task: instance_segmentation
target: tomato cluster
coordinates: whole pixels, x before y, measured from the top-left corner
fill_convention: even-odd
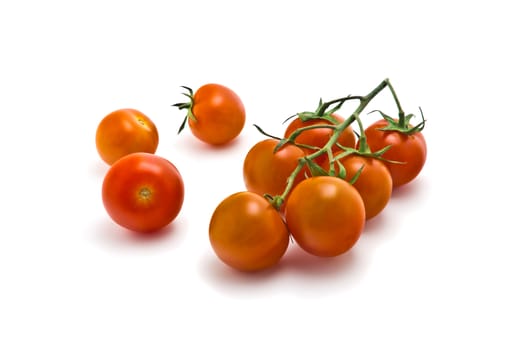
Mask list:
[[[280,137],[270,135],[256,126],[267,138],[255,143],[245,156],[243,166],[244,191],[229,195],[217,206],[211,217],[208,234],[211,247],[221,261],[232,268],[243,271],[257,271],[275,266],[285,254],[292,238],[296,244],[310,254],[321,257],[334,257],[349,251],[359,239],[368,220],[380,214],[388,204],[393,190],[412,181],[421,172],[426,160],[426,143],[422,132],[426,119],[414,126],[410,122],[414,114],[405,115],[390,81],[386,79],[367,95],[361,96],[348,95],[325,103],[321,101],[314,112],[303,112],[296,114]],[[159,140],[155,124],[145,114],[133,109],[121,109],[108,114],[99,124],[96,136],[96,145],[101,158],[110,166],[102,186],[103,203],[110,217],[117,223],[135,232],[144,233],[157,232],[175,219],[182,208],[184,197],[184,186],[181,174],[171,162],[155,154]],[[195,93],[191,88],[183,87],[189,101],[174,104],[179,110],[188,110],[178,133],[187,125],[196,138],[211,145],[219,146],[230,142],[239,135],[245,125],[245,110],[241,99],[229,88],[216,84],[202,85]],[[364,128],[360,115],[377,94],[385,88],[390,89],[398,108],[398,118],[393,118],[380,111],[381,118]],[[340,113],[341,106],[352,99],[360,104],[349,117],[343,118]]]
[[[254,144],[244,157],[243,174],[246,191],[234,194],[224,199],[213,213],[209,229],[210,243],[216,254],[225,264],[242,271],[256,271],[276,265],[285,253],[289,236],[301,248],[312,255],[320,257],[334,257],[349,251],[359,239],[367,221],[380,214],[387,205],[394,189],[413,180],[422,169],[426,160],[426,144],[422,132],[426,120],[413,127],[409,122],[413,115],[405,115],[389,81],[385,80],[367,96],[348,96],[325,103],[320,103],[316,111],[298,113],[280,137],[273,136],[258,128],[267,138]],[[360,118],[360,113],[379,91],[388,86],[398,103],[399,118],[394,119],[381,112],[383,118],[372,123],[365,129]],[[345,119],[336,113],[346,101],[354,99],[360,102],[355,112]],[[355,134],[352,125],[356,121],[360,132]]]
[[[102,198],[105,209],[114,222],[136,233],[149,235],[157,232],[169,224],[178,216],[184,202],[184,185],[182,177],[176,166],[165,158],[155,154],[159,141],[158,131],[154,122],[143,113],[135,109],[120,109],[110,113],[101,120],[96,130],[96,146],[100,156],[110,167],[105,176],[102,186]],[[187,121],[193,134],[199,139],[212,145],[221,145],[231,141],[238,136],[244,126],[245,118],[244,107],[239,97],[229,88],[216,84],[207,84],[198,89],[194,95],[192,90],[188,88],[189,103],[176,104],[180,109],[187,108],[188,114],[179,132]]]

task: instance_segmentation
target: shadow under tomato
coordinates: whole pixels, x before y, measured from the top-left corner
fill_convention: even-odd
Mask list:
[[[237,136],[236,138],[229,142],[225,144],[219,145],[212,145],[202,141],[198,139],[192,135],[188,135],[186,140],[185,140],[188,144],[191,150],[198,153],[207,152],[215,152],[213,153],[222,152],[226,152],[232,149],[235,149],[240,142],[241,144],[242,135]]]
[[[120,226],[106,219],[105,221],[100,223],[96,229],[96,237],[105,244],[116,246],[121,246],[143,244],[153,244],[166,241],[176,234],[177,229],[177,225],[176,221],[173,222],[161,229],[155,232],[143,233],[135,232]]]
[[[228,266],[221,261],[212,253],[211,253],[204,256],[200,265],[200,269],[203,276],[215,286],[224,289],[236,288],[241,287],[251,289],[258,289],[262,284],[269,283],[274,280],[275,276],[279,273],[279,264],[271,268],[260,271],[250,272],[239,271]]]
[[[384,233],[388,231],[388,223],[392,224],[391,220],[388,217],[388,206],[384,210],[376,216],[366,221],[362,235],[373,235],[380,234]]]
[[[391,199],[402,199],[404,198],[413,196],[420,192],[423,186],[423,179],[419,177],[416,178],[410,182],[404,185],[394,188],[391,195]]]
[[[283,270],[292,270],[294,274],[298,272],[304,276],[306,275],[313,278],[330,278],[343,273],[347,273],[356,267],[357,259],[357,255],[355,251],[355,247],[353,247],[347,252],[338,256],[332,257],[319,257],[308,253],[295,243],[291,243],[287,252],[280,263],[280,268]]]

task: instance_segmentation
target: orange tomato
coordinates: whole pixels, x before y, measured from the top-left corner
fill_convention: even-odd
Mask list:
[[[138,152],[155,153],[159,142],[159,138],[157,128],[151,119],[141,112],[137,110],[127,108],[114,111],[103,118],[99,124],[96,133],[96,144],[97,150],[100,156],[107,164],[111,165],[120,158],[131,153]]]
[[[285,220],[293,238],[298,245],[310,254],[322,257],[331,257],[346,253],[358,240],[365,225],[365,208],[361,197],[356,189],[347,182],[337,177],[325,176],[318,176],[309,178],[299,183],[290,194],[285,210]]]
[[[353,185],[362,197],[365,208],[366,216],[367,220],[372,218],[379,214],[386,206],[390,199],[392,191],[392,181],[389,170],[381,160],[355,154],[343,158],[339,161],[345,169],[346,173],[346,180],[350,181],[362,167],[361,173]],[[328,160],[322,167],[327,170],[329,169]],[[335,162],[335,171],[339,172],[339,166]]]
[[[214,145],[222,145],[231,141],[239,135],[243,128],[245,123],[245,108],[239,96],[232,90],[227,87],[217,84],[207,84],[200,87],[194,94],[191,109],[194,118],[188,118],[188,124],[193,134],[202,141]]]
[[[232,268],[243,271],[256,271],[269,268],[277,264],[286,251],[289,244],[289,235],[286,226],[279,213],[263,196],[250,192],[238,192],[224,199],[217,207],[212,216],[209,227],[209,240],[214,251],[220,260]]]
[[[387,120],[381,119],[366,128],[365,133],[369,147],[373,151],[378,151],[389,145],[392,146],[381,156],[386,159],[396,161],[401,163],[384,162],[389,170],[392,178],[394,188],[408,183],[415,179],[423,168],[426,161],[427,153],[426,141],[422,133],[418,132],[407,134],[397,131],[385,131],[380,129],[388,125]]]
[[[305,156],[304,150],[292,144],[287,144],[282,147],[276,152],[273,152],[279,141],[273,139],[266,139],[257,143],[250,149],[245,158],[243,166],[243,176],[245,185],[247,190],[262,195],[268,194],[273,196],[282,194],[287,184],[287,180],[290,175],[297,167],[300,159]],[[305,178],[303,170],[296,176],[293,187]]]

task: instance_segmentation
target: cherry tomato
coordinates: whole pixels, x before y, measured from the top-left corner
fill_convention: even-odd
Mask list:
[[[132,109],[119,109],[105,116],[99,124],[96,133],[96,145],[99,155],[106,163],[110,165],[120,158],[131,153],[138,152],[155,153],[159,142],[159,138],[156,126],[151,119],[138,110]]]
[[[340,160],[341,165],[345,168],[346,174],[345,180],[349,181],[362,169],[357,179],[353,184],[363,199],[367,220],[372,218],[379,214],[386,206],[390,199],[392,191],[392,180],[389,171],[383,161],[373,158],[355,154],[345,157]],[[328,160],[322,167],[327,170],[329,169]],[[339,172],[339,166],[335,162],[335,170]]]
[[[300,159],[305,156],[304,150],[292,144],[287,144],[282,147],[276,152],[273,152],[279,141],[272,139],[266,139],[257,143],[250,149],[245,158],[243,168],[244,181],[247,190],[261,195],[268,194],[272,196],[279,195],[283,193],[287,184],[287,180],[290,175],[297,167]],[[305,178],[304,173],[302,169],[295,179],[293,187]]]
[[[214,145],[222,145],[231,141],[239,135],[243,128],[245,123],[245,108],[239,96],[233,91],[227,87],[217,84],[207,84],[200,87],[194,94],[191,109],[194,118],[188,118],[188,124],[193,134],[202,141]]]
[[[393,187],[397,187],[408,183],[418,176],[425,163],[427,154],[427,150],[425,138],[421,132],[417,132],[410,134],[406,134],[396,131],[384,131],[379,129],[388,125],[387,121],[383,120],[379,120],[366,128],[365,133],[369,147],[373,151],[377,151],[391,144],[391,147],[382,156],[386,159],[401,162],[401,164],[386,162],[385,163],[389,170],[393,181]]]
[[[181,209],[184,198],[184,186],[182,178],[177,168],[169,161],[159,156],[147,153],[139,152],[122,157],[111,166],[104,179],[102,189],[102,195],[103,203],[110,217],[118,224],[133,231],[144,233],[157,231],[172,222],[177,216]]]
[[[316,147],[321,148],[325,145],[333,134],[333,130],[328,128],[318,128],[304,131],[295,139],[295,143],[299,144],[303,144]],[[331,125],[329,121],[323,119],[317,120],[311,120],[304,122],[298,117],[290,123],[285,131],[284,137],[287,138],[296,130],[303,127],[314,125]],[[351,126],[349,126],[339,135],[338,143],[346,147],[355,147],[356,143],[356,138]],[[327,158],[326,154],[317,157],[314,161],[318,164],[321,165]],[[340,115],[333,114],[332,116],[339,122],[345,121]],[[341,149],[335,144],[332,148],[332,152],[335,153]],[[316,151],[304,147],[305,153],[310,154]]]
[[[209,226],[209,237],[212,248],[221,261],[235,269],[243,271],[256,271],[268,268],[276,265],[284,254],[289,244],[289,234],[280,214],[263,196],[250,192],[239,192],[228,197],[221,202],[214,211]]]
[[[292,236],[299,246],[311,254],[322,257],[330,257],[342,254],[349,250],[358,240],[364,227],[365,221],[365,208],[361,197],[356,189],[347,182],[339,178],[330,176],[318,176],[309,178],[299,183],[290,194],[285,210],[285,220]]]

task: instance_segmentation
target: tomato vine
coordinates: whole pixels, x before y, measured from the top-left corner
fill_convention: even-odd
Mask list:
[[[298,160],[297,166],[287,179],[284,191],[279,195],[266,197],[276,209],[279,209],[292,189],[295,179],[306,165],[313,175],[330,175],[345,178],[345,173],[336,174],[334,164],[339,162],[344,157],[354,153],[379,159],[387,162],[400,163],[393,160],[386,159],[381,156],[388,150],[389,146],[372,153],[366,142],[366,137],[363,131],[363,126],[359,116],[375,97],[387,87],[391,93],[398,109],[398,116],[397,120],[378,110],[370,112],[379,112],[388,124],[381,130],[398,131],[405,134],[412,134],[421,131],[425,125],[425,119],[414,127],[410,126],[409,121],[415,115],[411,114],[406,115],[402,108],[398,97],[389,79],[386,78],[365,96],[349,95],[326,102],[319,101],[319,104],[315,112],[302,112],[292,116],[297,116],[303,121],[318,119],[327,120],[335,124],[317,124],[298,128],[287,137],[281,138],[269,134],[256,125],[254,126],[266,136],[279,140],[275,148],[275,153],[288,142],[304,148],[314,149],[314,152]],[[296,138],[305,131],[319,128],[333,129],[333,133],[324,146],[319,148],[295,143]],[[358,150],[337,144],[341,133],[357,120],[360,130]],[[341,122],[337,123],[331,115],[341,108],[343,104],[350,100],[358,100],[359,104],[352,114]],[[328,157],[330,168],[328,172],[313,161],[325,153]],[[333,145],[337,145],[344,151],[335,157],[332,150]],[[340,166],[338,170],[344,172],[344,168]],[[355,181],[357,174],[350,182]]]

